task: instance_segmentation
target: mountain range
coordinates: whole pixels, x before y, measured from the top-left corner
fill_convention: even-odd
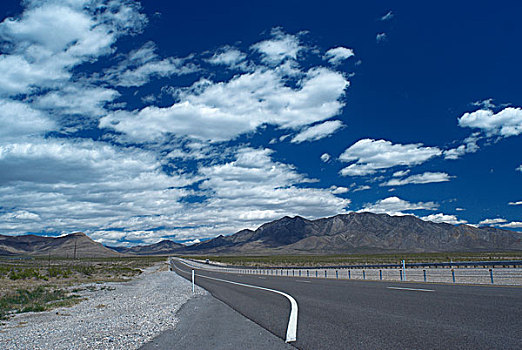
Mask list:
[[[425,221],[411,215],[396,216],[364,212],[337,215],[332,217],[313,220],[308,220],[299,216],[283,218],[264,224],[255,230],[246,229],[228,236],[221,235],[203,242],[187,246],[168,240],[164,240],[155,244],[130,247],[105,247],[91,240],[84,233],[77,233],[62,237],[52,238],[31,235],[23,236],[0,236],[0,255],[43,255],[47,254],[72,257],[75,244],[77,256],[161,255],[178,254],[196,255],[213,254],[253,255],[288,254],[336,254],[393,252],[508,251],[522,250],[522,233],[490,227],[476,227],[468,225],[455,225]]]

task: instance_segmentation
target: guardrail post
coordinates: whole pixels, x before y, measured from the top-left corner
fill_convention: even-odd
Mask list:
[[[489,269],[490,276],[491,282],[491,284],[494,284],[493,274],[493,270],[491,269]]]
[[[382,270],[379,270],[380,274],[380,280],[382,280]]]
[[[327,270],[325,270],[325,278],[327,278]]]
[[[403,273],[401,269],[400,272],[400,280],[403,281]]]
[[[295,270],[292,270],[292,276],[295,276]]]
[[[307,270],[307,277],[309,277],[309,270]]]
[[[336,269],[336,279],[340,278],[338,276],[338,271]]]
[[[366,278],[365,274],[365,270],[363,270],[363,280],[367,279]]]
[[[348,270],[348,279],[351,279],[351,270]]]
[[[426,270],[423,270],[424,283],[425,282],[427,282]]]
[[[318,270],[314,271],[316,272],[316,279],[318,276]]]
[[[299,270],[299,277],[301,277],[301,270]]]
[[[451,269],[452,275],[452,279],[454,284],[456,282],[455,279],[455,274],[454,269]]]
[[[289,276],[289,270],[287,268],[286,272],[287,270],[287,276]]]

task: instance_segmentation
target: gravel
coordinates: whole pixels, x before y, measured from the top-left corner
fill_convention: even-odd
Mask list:
[[[176,314],[177,310],[193,296],[191,284],[173,272],[164,270],[166,265],[162,264],[146,269],[140,276],[128,282],[83,285],[84,290],[78,293],[88,299],[72,307],[56,309],[48,312],[20,314],[12,318],[0,327],[0,349],[136,349],[167,329],[173,329],[178,321]],[[207,294],[204,290],[197,288],[195,294]]]

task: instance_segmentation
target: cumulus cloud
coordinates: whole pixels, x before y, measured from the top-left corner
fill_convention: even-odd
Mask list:
[[[512,205],[522,205],[522,201],[518,201],[514,202],[510,202],[507,204]]]
[[[349,192],[349,188],[340,186],[332,186],[330,189],[332,194],[341,194]]]
[[[453,177],[448,174],[440,172],[432,173],[434,172],[424,172],[426,173],[413,175],[406,178],[400,179],[391,179],[380,186],[400,186],[410,184],[422,184],[444,182],[449,181]]]
[[[97,117],[106,114],[105,104],[112,101],[121,95],[120,93],[113,89],[96,86],[79,84],[69,84],[60,90],[52,91],[44,95],[36,97],[34,105],[40,109],[49,110],[54,112],[72,115],[81,115],[89,117]]]
[[[404,170],[395,172],[391,175],[394,177],[402,177],[408,175],[410,172],[409,168],[408,170]]]
[[[522,228],[522,222],[515,221],[504,224],[498,226],[506,228]]]
[[[516,136],[522,133],[522,108],[507,107],[495,114],[492,110],[487,110],[481,109],[470,113],[466,113],[458,119],[459,126],[480,129],[488,136],[498,136],[503,137]]]
[[[367,204],[358,212],[365,212],[365,211],[377,213],[385,213],[394,216],[399,216],[410,215],[405,211],[422,210],[435,210],[439,207],[436,203],[432,202],[425,202],[411,203],[398,197],[394,196],[379,200],[372,204]]]
[[[15,95],[54,86],[61,81],[68,80],[72,75],[72,68],[80,64],[112,52],[112,46],[118,37],[129,32],[140,30],[147,19],[138,12],[139,4],[128,1],[113,1],[109,3],[101,1],[85,1],[66,2],[55,0],[46,1],[29,1],[24,4],[28,6],[19,18],[8,18],[0,23],[0,39],[10,44],[5,46],[7,50],[0,57],[0,94]]]
[[[25,103],[17,101],[0,99],[0,142],[6,142],[12,140],[17,140],[23,137],[35,136],[42,135],[49,131],[53,130],[57,127],[54,121],[50,119],[47,115],[38,110],[33,109],[31,106]]]
[[[252,49],[258,51],[262,56],[262,60],[266,63],[273,65],[279,64],[287,59],[296,60],[299,52],[305,48],[300,43],[299,38],[295,35],[285,33],[279,28],[272,29],[272,38],[252,45]]]
[[[214,54],[208,61],[210,63],[216,65],[223,65],[231,67],[237,67],[242,62],[244,62],[247,57],[247,55],[236,48],[227,46],[223,48]]]
[[[422,220],[429,221],[437,223],[446,223],[454,225],[462,224],[466,224],[467,222],[466,220],[462,220],[458,219],[455,215],[449,215],[441,213],[437,213],[435,214],[431,214],[427,216],[421,217]]]
[[[168,77],[172,75],[181,75],[196,72],[197,68],[194,64],[186,63],[186,59],[168,57],[161,60],[155,52],[156,48],[154,42],[147,42],[139,49],[130,52],[125,59],[120,62],[117,66],[107,69],[103,78],[117,86],[130,87],[142,86],[150,81],[151,77]]]
[[[327,162],[331,159],[331,156],[327,153],[323,153],[320,158],[321,160],[322,161],[326,163]]]
[[[305,129],[295,136],[291,141],[293,143],[299,143],[307,141],[316,141],[331,135],[341,128],[343,127],[343,123],[337,119],[333,121],[328,121]]]
[[[331,64],[336,65],[351,57],[355,55],[353,50],[349,48],[341,47],[337,47],[328,50],[323,57],[323,59],[328,61]]]
[[[478,151],[479,147],[477,143],[481,138],[480,133],[474,133],[468,137],[464,140],[462,144],[455,148],[447,150],[443,152],[445,159],[449,159],[454,160],[458,159],[465,154],[470,153],[474,153]]]
[[[436,156],[441,155],[441,150],[436,147],[423,147],[422,144],[392,144],[392,142],[384,140],[363,139],[358,141],[343,152],[338,158],[344,162],[355,162],[341,170],[341,175],[346,176],[360,176],[372,174],[380,170],[394,167],[400,165],[411,166],[420,164]]]
[[[202,140],[217,141],[230,140],[243,133],[254,131],[263,124],[271,124],[286,128],[296,128],[333,117],[340,112],[344,104],[338,100],[344,95],[344,90],[349,84],[342,74],[323,68],[312,68],[306,72],[295,88],[285,84],[283,77],[273,70],[258,68],[254,72],[238,75],[226,82],[212,82],[208,80],[198,81],[189,89],[180,93],[180,101],[167,108],[150,106],[135,112],[118,111],[100,119],[100,127],[114,129],[125,134],[132,139],[142,141],[153,140],[170,132],[180,137],[190,137]]]
[[[494,219],[485,219],[479,222],[479,225],[497,225],[502,223],[506,223],[508,221],[502,218],[496,218]]]
[[[367,185],[362,185],[357,187],[352,191],[355,192],[362,191],[366,190],[371,189],[371,186]]]
[[[21,16],[0,22],[0,36],[4,50],[0,58],[0,197],[3,204],[0,208],[0,232],[10,234],[37,232],[53,235],[83,230],[100,243],[118,245],[157,242],[166,237],[181,241],[209,238],[218,234],[229,234],[246,227],[250,228],[285,215],[299,215],[316,218],[345,212],[351,200],[336,197],[346,188],[309,188],[307,184],[315,181],[298,172],[294,166],[272,160],[273,150],[248,148],[248,140],[240,146],[222,142],[271,126],[283,130],[287,136],[303,131],[303,140],[319,139],[334,132],[340,121],[323,122],[338,115],[344,106],[343,98],[349,82],[335,65],[328,68],[303,60],[299,52],[306,51],[320,59],[324,53],[307,49],[300,34],[290,35],[277,28],[268,39],[251,46],[251,51],[229,47],[219,50],[198,68],[196,55],[183,58],[160,57],[153,42],[122,50],[117,41],[121,36],[140,32],[147,21],[137,2],[124,0],[84,0],[73,1],[24,1],[25,11]],[[163,87],[173,98],[171,105],[146,105],[160,100],[160,93],[132,88],[142,86],[155,79],[195,72],[202,72],[199,80],[182,87]],[[230,75],[202,71],[210,65]],[[226,68],[241,68],[233,76]]]

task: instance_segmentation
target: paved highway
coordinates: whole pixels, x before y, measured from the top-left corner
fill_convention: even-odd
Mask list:
[[[288,339],[289,319],[291,312],[291,302],[286,296],[268,290],[258,289],[241,285],[246,284],[286,293],[296,301],[298,306],[296,341],[291,341],[292,345],[300,349],[498,349],[522,349],[522,287],[472,286],[366,281],[297,278],[276,276],[241,275],[196,269],[196,284],[208,290],[212,295],[282,339]],[[177,273],[190,280],[191,268],[176,259],[174,266]]]

